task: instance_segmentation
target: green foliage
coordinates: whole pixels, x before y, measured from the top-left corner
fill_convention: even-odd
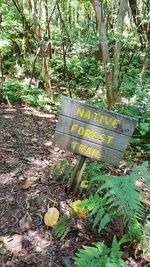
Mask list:
[[[24,83],[17,80],[8,80],[4,82],[3,81],[2,94],[3,99],[12,102],[24,102],[28,104],[36,106],[49,110],[51,109],[51,98],[49,94],[43,90],[35,87],[34,86],[30,86],[24,82]]]
[[[78,267],[87,267],[85,266],[92,267],[124,267],[126,266],[127,267],[127,264],[121,258],[123,254],[120,250],[120,244],[116,239],[116,237],[113,238],[112,247],[110,248],[108,248],[105,244],[101,242],[93,243],[93,246],[83,246],[83,249],[80,249],[79,252],[76,253],[75,260],[75,266]]]
[[[111,219],[115,219],[117,217],[121,217],[125,225],[129,226],[133,224],[136,220],[141,221],[144,215],[144,206],[143,204],[144,200],[140,190],[135,184],[138,178],[143,177],[146,185],[150,191],[149,171],[148,173],[147,167],[148,163],[144,162],[141,166],[134,165],[131,174],[128,176],[114,176],[98,175],[91,179],[91,183],[100,182],[100,185],[95,194],[90,196],[82,202],[81,207],[85,208],[88,211],[89,217],[93,218],[94,216],[93,223],[93,227],[96,227],[98,224],[98,232],[105,228],[108,223],[109,223]]]
[[[11,80],[9,81],[10,80],[6,81],[3,84],[2,97],[6,100],[10,100],[8,101],[14,102],[21,101],[21,97],[24,92],[24,87],[22,83],[17,80]]]
[[[0,247],[0,255],[5,255],[7,253],[7,249],[1,246]]]
[[[148,131],[149,133],[150,127],[150,122],[145,122],[145,120],[144,120],[140,122],[139,125],[139,132],[142,136],[146,134]]]
[[[61,240],[62,240],[66,237],[70,230],[72,225],[73,225],[74,219],[72,215],[68,216],[66,215],[62,215],[57,223],[54,227],[54,233],[57,238]]]
[[[142,226],[136,219],[134,222],[129,225],[128,232],[128,236],[131,242],[134,241],[136,241],[138,243],[141,241],[142,237]]]
[[[89,179],[92,177],[94,177],[101,173],[102,173],[104,166],[104,164],[102,163],[96,162],[94,162],[90,164],[86,169],[86,174],[88,175]]]
[[[51,173],[52,177],[56,179],[62,175],[66,169],[66,168],[68,165],[68,164],[67,160],[58,160],[54,166],[53,167]]]
[[[143,253],[150,253],[150,215],[148,216],[147,217],[147,218],[143,227],[142,228],[143,235],[142,236],[141,241],[139,245],[140,249],[142,249]]]
[[[73,171],[73,166],[71,166],[69,162],[66,160],[58,160],[55,165],[54,165],[52,169],[51,174],[54,179],[57,179],[61,177],[65,186],[68,185],[68,182],[70,178]]]

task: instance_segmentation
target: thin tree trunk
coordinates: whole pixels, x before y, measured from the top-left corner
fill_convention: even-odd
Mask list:
[[[2,90],[3,76],[3,70],[2,66],[3,58],[4,57],[0,56],[0,100],[2,97]]]
[[[139,38],[141,45],[141,49],[143,50],[145,46],[144,30],[141,22],[140,13],[138,9],[138,7],[137,0],[129,0],[129,4],[131,9],[131,11],[133,18],[136,28]]]
[[[106,34],[106,29],[103,12],[102,5],[98,0],[90,0],[91,3],[94,9],[96,15],[98,26],[100,39],[101,45],[102,55],[104,66],[105,77],[106,83],[106,92],[108,103],[108,109],[112,109],[112,100],[111,83],[111,76],[110,59],[109,50],[107,37]]]
[[[45,6],[46,20],[46,32],[48,40],[47,51],[49,55],[49,58],[52,59],[52,54],[51,39],[51,33],[50,28],[49,17],[48,6],[48,2],[49,1],[45,0]]]
[[[48,65],[48,59],[46,55],[46,51],[42,48],[41,50],[42,58],[42,67],[43,75],[44,83],[44,87],[47,92],[52,92],[51,83],[49,78]]]
[[[40,52],[40,47],[38,47],[36,51],[36,53],[32,63],[32,69],[30,81],[29,86],[29,88],[32,82],[33,76],[34,78],[35,65],[37,58]]]
[[[146,47],[145,55],[144,58],[143,63],[142,70],[140,74],[140,78],[143,83],[143,81],[145,76],[145,72],[147,68],[150,63],[149,64],[150,60],[150,40],[147,40]]]
[[[112,91],[113,103],[118,102],[119,98],[120,98],[119,93],[119,83],[118,79],[119,73],[119,64],[121,49],[122,44],[121,40],[123,32],[123,28],[125,15],[127,7],[127,1],[129,0],[120,0],[120,3],[118,15],[116,26],[116,33],[118,37],[117,37],[115,45],[113,61],[112,81]]]

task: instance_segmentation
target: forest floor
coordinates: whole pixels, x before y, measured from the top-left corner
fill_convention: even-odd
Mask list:
[[[57,111],[46,113],[33,108],[22,105],[15,105],[9,106],[5,104],[1,104],[0,109],[0,247],[4,247],[3,253],[0,260],[0,267],[24,267],[28,266],[33,267],[72,267],[75,253],[83,245],[88,245],[95,241],[104,241],[109,245],[112,235],[116,231],[115,226],[108,232],[103,233],[99,236],[92,228],[88,219],[84,219],[78,218],[76,224],[64,240],[60,241],[54,236],[52,229],[44,225],[43,220],[43,214],[46,212],[48,204],[51,206],[55,205],[61,213],[65,210],[69,209],[75,198],[65,193],[62,178],[54,179],[52,176],[52,170],[58,160],[67,158],[71,162],[75,161],[75,157],[53,145],[54,132],[57,116]],[[132,247],[126,247],[124,256],[130,267],[150,266],[150,263],[145,263],[137,253],[136,258]],[[23,217],[30,225],[27,230],[21,225],[20,221]]]

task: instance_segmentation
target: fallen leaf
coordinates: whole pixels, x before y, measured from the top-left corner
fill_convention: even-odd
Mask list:
[[[30,178],[27,178],[25,181],[25,182],[22,187],[24,189],[28,189],[32,184],[32,182]]]
[[[32,219],[29,213],[27,212],[19,222],[19,226],[23,231],[27,230],[31,228]]]
[[[51,209],[50,207],[46,213],[45,212],[44,219],[44,223],[48,226],[53,227],[57,222],[59,218],[59,212],[57,208],[53,207],[51,207]]]
[[[17,255],[20,251],[21,253],[22,247],[22,236],[18,234],[16,234],[12,236],[11,241],[6,242],[5,246],[7,250],[11,251],[11,253],[14,253],[12,254]]]

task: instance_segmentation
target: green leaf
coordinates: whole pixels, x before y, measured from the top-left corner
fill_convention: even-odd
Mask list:
[[[0,247],[0,255],[2,255],[6,254],[7,251],[6,248],[2,247]]]
[[[99,234],[110,221],[110,217],[108,213],[106,213],[102,219],[98,229]]]

